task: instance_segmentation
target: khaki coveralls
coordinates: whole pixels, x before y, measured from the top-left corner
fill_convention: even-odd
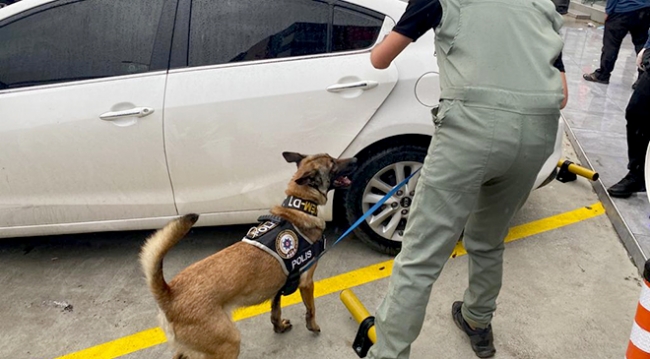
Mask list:
[[[463,243],[469,255],[469,285],[464,294],[463,316],[472,327],[485,328],[491,321],[502,282],[504,241],[511,219],[526,200],[543,165],[554,149],[563,94],[560,72],[552,66],[564,44],[558,32],[563,21],[550,0],[441,0],[443,18],[436,30],[436,50],[441,79],[441,104],[434,121],[436,128],[419,180],[401,251],[396,257],[388,291],[376,314],[377,343],[370,350],[369,357],[375,359],[409,358],[411,344],[420,333],[432,287],[465,228]],[[432,354],[430,358],[444,357],[444,353]]]

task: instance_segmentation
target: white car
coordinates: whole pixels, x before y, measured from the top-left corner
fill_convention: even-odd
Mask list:
[[[422,164],[433,128],[430,111],[438,102],[439,88],[432,30],[408,48],[387,70],[374,70],[369,61],[370,50],[392,29],[407,4],[398,0],[218,0],[24,0],[0,9],[0,237],[8,237],[158,228],[177,215],[192,212],[201,213],[201,226],[251,223],[285,198],[284,190],[296,166],[285,163],[281,151],[327,154],[360,159],[351,190],[335,192],[321,214],[328,221],[336,214],[349,222],[356,219],[399,181]],[[399,250],[416,178],[355,231],[357,236],[374,248],[392,254]],[[555,151],[539,175],[536,187],[552,176],[561,153],[561,125]]]

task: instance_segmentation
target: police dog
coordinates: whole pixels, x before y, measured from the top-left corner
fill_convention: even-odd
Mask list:
[[[272,255],[254,246],[241,241],[187,267],[168,283],[164,279],[162,267],[163,258],[170,249],[183,238],[199,218],[198,214],[187,214],[171,222],[148,238],[141,251],[140,260],[149,287],[160,309],[159,320],[175,353],[174,359],[229,359],[238,357],[240,349],[240,334],[231,318],[231,312],[236,308],[260,304],[272,298],[271,322],[276,333],[284,333],[292,327],[290,320],[281,318],[281,290],[287,281],[287,274],[282,264]],[[324,205],[327,200],[327,192],[331,189],[349,187],[350,181],[346,176],[355,169],[356,158],[337,160],[326,154],[308,156],[291,152],[283,152],[286,162],[297,164],[297,169],[285,192],[288,198],[298,198],[317,205]],[[274,206],[269,213],[290,222],[310,243],[321,240],[326,221],[310,213],[286,206]],[[306,327],[313,332],[321,332],[315,318],[313,273],[317,265],[313,265],[300,275],[298,287],[306,308]]]

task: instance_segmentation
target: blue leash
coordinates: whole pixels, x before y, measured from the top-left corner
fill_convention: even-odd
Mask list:
[[[407,177],[396,186],[389,191],[389,192],[367,211],[350,227],[330,246],[319,255],[316,259],[312,261],[304,267],[302,269],[301,273],[305,271],[318,261],[321,257],[342,240],[347,236],[380,207],[401,188],[417,173],[419,172],[422,167],[421,167],[414,171]]]

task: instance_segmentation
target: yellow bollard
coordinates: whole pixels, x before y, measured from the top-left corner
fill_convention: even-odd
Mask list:
[[[371,317],[368,311],[353,292],[349,289],[345,289],[340,294],[341,300],[353,317],[357,323],[361,325],[353,344],[353,348],[360,358],[364,358],[370,346],[376,342],[376,330],[374,324],[374,317]],[[369,338],[371,344],[366,343]],[[365,327],[369,326],[366,332]]]
[[[360,323],[367,318],[370,317],[370,313],[368,311],[360,301],[356,295],[349,289],[345,289],[340,293],[340,297],[342,301],[351,314],[357,323]],[[376,331],[374,325],[368,330],[368,336],[374,345],[376,341]]]
[[[557,165],[561,169],[558,175],[558,179],[562,182],[567,182],[572,181],[576,179],[575,174],[593,181],[597,181],[599,177],[598,173],[567,160],[560,160]]]

